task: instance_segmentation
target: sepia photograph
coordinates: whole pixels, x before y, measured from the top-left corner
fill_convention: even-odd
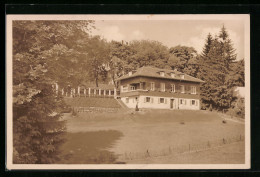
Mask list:
[[[7,15],[7,28],[6,39],[7,97],[6,136],[7,146],[6,153],[8,169],[250,169],[250,16],[245,14],[213,15],[148,15]]]

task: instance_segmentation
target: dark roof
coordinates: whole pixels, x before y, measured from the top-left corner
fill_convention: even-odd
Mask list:
[[[153,77],[156,78],[163,78],[175,80],[180,80],[196,82],[205,82],[201,80],[191,76],[184,73],[182,73],[178,71],[166,69],[162,69],[149,66],[145,66],[140,68],[139,68],[135,71],[133,71],[132,75],[127,74],[117,79],[118,80],[122,80],[139,76]],[[162,71],[166,72],[165,73],[165,76],[161,76],[160,73]],[[171,77],[171,73],[173,73],[175,74],[175,78]],[[184,79],[181,78],[180,75],[184,75]]]

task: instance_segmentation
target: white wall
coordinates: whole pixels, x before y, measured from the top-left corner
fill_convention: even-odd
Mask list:
[[[138,104],[138,108],[144,108],[163,109],[170,109],[170,99],[174,99],[173,108],[174,109],[179,109],[198,110],[200,109],[200,103],[199,99],[185,99],[181,98],[165,97],[144,96],[143,96],[139,96]],[[122,97],[121,99],[124,104],[128,107],[131,108],[135,108],[137,103],[136,101],[136,97]],[[160,98],[164,98],[164,103],[160,103],[159,100]],[[147,102],[145,101],[146,97],[150,97],[150,102]],[[191,100],[195,100],[195,105],[191,105]],[[180,99],[183,99],[182,104],[180,104]],[[127,104],[127,100],[128,98],[128,102]]]
[[[200,103],[199,99],[185,99],[179,98],[179,109],[183,109],[194,110],[199,110],[200,108]],[[193,100],[195,100],[195,105],[192,105],[191,102]],[[180,104],[180,99],[182,99],[183,104]]]

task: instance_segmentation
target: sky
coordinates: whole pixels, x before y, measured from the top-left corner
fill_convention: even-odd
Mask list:
[[[244,22],[238,19],[232,20],[228,20],[222,19],[224,20],[149,20],[96,20],[95,23],[96,29],[92,30],[92,35],[99,35],[108,41],[114,40],[117,41],[121,41],[123,40],[129,42],[133,40],[155,40],[160,42],[170,48],[179,45],[183,45],[195,48],[199,54],[201,53],[207,36],[210,32],[213,36],[217,35],[224,24],[228,32],[229,36],[233,43],[233,46],[236,50],[237,56],[237,60],[244,58]]]

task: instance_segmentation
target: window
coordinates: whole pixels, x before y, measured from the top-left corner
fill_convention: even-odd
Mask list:
[[[195,100],[191,100],[191,105],[195,105],[196,101],[195,103]]]
[[[184,85],[180,85],[180,89],[181,93],[185,93],[185,89]]]
[[[164,92],[165,90],[165,83],[160,83],[160,91]]]
[[[151,90],[154,91],[155,90],[155,86],[154,82],[151,82]]]
[[[196,94],[196,87],[195,86],[191,86],[191,94]]]
[[[130,89],[131,91],[136,90],[135,86],[130,86]]]
[[[173,73],[171,73],[171,77],[174,78],[175,76],[175,74]]]
[[[165,98],[164,100],[164,98],[160,98],[159,101],[159,103],[164,103]]]
[[[175,92],[175,84],[171,84],[171,92]]]
[[[186,99],[180,99],[180,104],[182,105],[186,105]]]
[[[129,98],[126,98],[126,103],[129,103]]]
[[[148,102],[149,103],[153,103],[153,98],[151,97],[144,97],[144,103]]]
[[[161,74],[159,75],[164,77],[165,76],[165,72],[163,71],[162,71],[159,73]]]

